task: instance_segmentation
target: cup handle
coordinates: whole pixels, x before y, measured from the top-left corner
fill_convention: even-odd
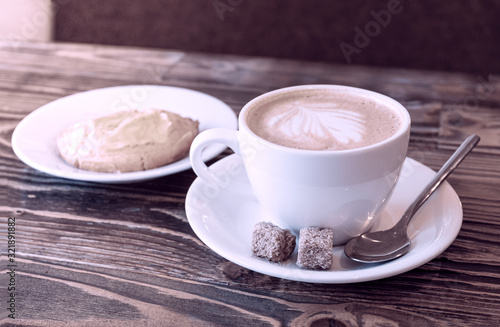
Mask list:
[[[209,129],[198,134],[193,141],[190,148],[190,161],[195,174],[210,184],[217,183],[217,177],[206,165],[202,158],[202,151],[207,145],[215,143],[224,144],[233,150],[236,154],[240,154],[240,150],[237,135],[238,131],[220,128],[212,128],[214,129]]]

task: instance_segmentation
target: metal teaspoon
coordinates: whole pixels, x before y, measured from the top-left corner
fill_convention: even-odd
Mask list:
[[[410,222],[415,214],[431,195],[461,162],[475,146],[479,142],[480,138],[476,135],[472,135],[467,138],[436,174],[429,184],[424,188],[420,194],[407,209],[398,223],[388,230],[382,231],[370,232],[356,237],[352,239],[345,245],[344,252],[346,256],[358,262],[371,263],[383,262],[397,258],[404,255],[409,251],[411,242],[407,235],[407,229]]]

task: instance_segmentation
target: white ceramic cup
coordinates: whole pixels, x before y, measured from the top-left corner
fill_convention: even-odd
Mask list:
[[[204,163],[201,154],[204,147],[212,143],[221,143],[230,147],[237,155],[241,156],[253,191],[266,215],[259,220],[272,222],[283,228],[290,228],[296,235],[301,228],[311,226],[332,228],[336,245],[345,244],[349,239],[369,230],[386,204],[394,187],[406,156],[410,132],[410,116],[407,110],[398,102],[384,95],[370,91],[352,87],[333,85],[304,85],[275,90],[264,94],[252,100],[244,106],[239,115],[239,130],[213,129],[202,132],[196,137],[191,146],[190,157],[193,169],[198,176],[209,184],[222,184]],[[335,151],[316,151],[296,149],[274,144],[258,136],[250,130],[246,121],[249,110],[274,97],[283,97],[292,92],[307,90],[313,91],[320,89],[330,89],[355,96],[363,96],[382,105],[389,110],[393,110],[401,119],[401,128],[392,136],[378,143],[355,149]]]

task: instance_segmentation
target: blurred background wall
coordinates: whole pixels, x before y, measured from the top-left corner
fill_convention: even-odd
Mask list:
[[[219,53],[266,56],[331,62],[345,64],[353,64],[466,72],[481,74],[500,73],[500,0],[486,0],[439,1],[435,0],[392,0],[350,1],[316,0],[309,1],[293,0],[130,0],[53,0],[55,29],[53,36],[55,41],[60,41],[139,46]]]
[[[51,41],[53,38],[54,16],[53,15],[54,11],[50,0],[0,0],[0,39],[4,39],[13,41],[17,40],[30,41]]]

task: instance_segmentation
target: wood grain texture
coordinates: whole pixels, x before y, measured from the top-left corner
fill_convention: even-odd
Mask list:
[[[175,52],[118,47],[68,44],[20,44],[0,43],[0,243],[0,308],[1,326],[402,326],[500,326],[500,168],[499,163],[500,79],[494,75],[480,78],[471,75],[349,66],[260,58]],[[482,138],[479,146],[448,179],[463,203],[464,223],[456,241],[436,259],[407,273],[377,281],[346,285],[324,285],[296,282],[267,276],[238,266],[217,255],[198,239],[187,222],[184,206],[185,195],[195,176],[191,170],[137,184],[108,185],[66,180],[50,176],[27,167],[12,152],[10,140],[14,128],[23,117],[45,103],[66,95],[101,87],[130,84],[156,84],[188,87],[216,96],[230,105],[236,112],[253,97],[275,88],[306,83],[346,84],[375,90],[396,98],[407,106],[413,119],[409,156],[437,170],[466,135],[477,132]],[[8,298],[7,217],[16,217],[17,320],[7,318],[6,302]],[[214,161],[230,153],[226,151]]]

